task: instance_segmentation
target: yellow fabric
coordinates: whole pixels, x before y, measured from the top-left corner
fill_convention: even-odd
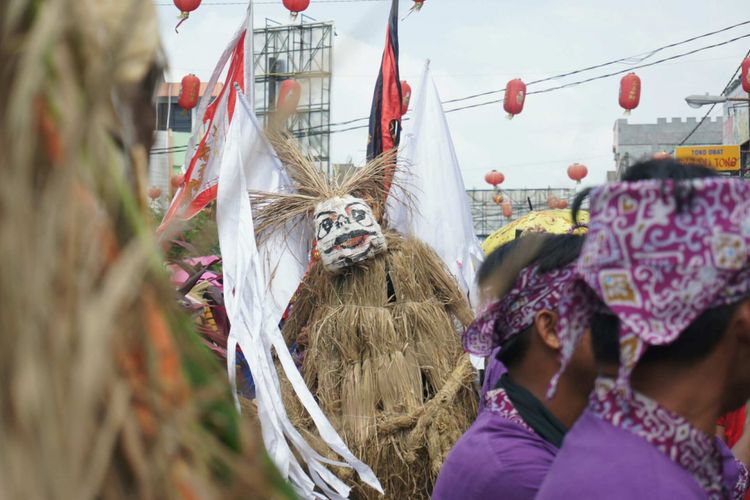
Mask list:
[[[490,235],[482,244],[482,249],[487,255],[500,246],[516,238],[516,230],[522,230],[523,234],[531,232],[544,232],[556,234],[565,234],[574,226],[570,209],[551,209],[549,210],[535,211],[500,228]],[[578,223],[587,224],[589,220],[589,214],[585,211],[578,211]],[[574,234],[585,234],[585,228],[575,229]]]

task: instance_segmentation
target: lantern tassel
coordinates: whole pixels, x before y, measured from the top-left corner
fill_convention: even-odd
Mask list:
[[[189,17],[189,12],[181,12],[181,13],[178,17],[179,21],[175,27],[175,32],[179,34],[178,30],[181,24],[183,24]]]
[[[514,115],[510,113],[509,112],[506,116],[506,119],[511,120],[513,119],[515,115]]]
[[[629,116],[631,115],[631,111],[632,110],[629,109],[625,110],[624,115],[625,116]]]
[[[424,1],[415,1],[414,5],[410,8],[408,14],[401,19],[401,21],[403,21],[407,18],[414,12],[418,12],[422,9]]]

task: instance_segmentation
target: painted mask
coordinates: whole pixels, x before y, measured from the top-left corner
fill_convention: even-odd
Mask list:
[[[330,198],[316,206],[315,223],[317,246],[324,269],[336,274],[347,267],[383,252],[388,248],[380,226],[374,218],[372,210],[368,204],[361,199],[350,196]]]

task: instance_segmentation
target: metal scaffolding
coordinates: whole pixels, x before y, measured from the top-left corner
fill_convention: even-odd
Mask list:
[[[547,188],[543,189],[505,189],[496,191],[491,189],[473,190],[466,190],[470,200],[475,233],[480,240],[483,240],[493,232],[508,223],[526,215],[530,212],[529,201],[534,210],[543,210],[548,207],[547,203],[550,195],[567,201],[571,205],[576,191],[568,188]],[[512,208],[512,215],[509,219],[503,216],[501,205],[494,200],[495,194],[500,194],[504,201],[510,201]]]
[[[306,152],[317,161],[321,169],[330,170],[330,97],[333,56],[334,23],[315,22],[301,14],[300,24],[282,25],[266,18],[266,28],[254,30],[255,60],[255,93],[256,113],[265,125],[275,109],[279,87],[283,80],[293,78],[301,84],[302,90],[297,114],[290,118],[288,128],[299,140]]]

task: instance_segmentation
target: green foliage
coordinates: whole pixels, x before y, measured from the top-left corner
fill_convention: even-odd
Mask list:
[[[215,219],[215,205],[211,204],[190,220],[186,221],[182,230],[172,239],[178,241],[171,245],[167,252],[166,259],[171,262],[193,257],[209,255],[220,255],[218,231]],[[157,225],[162,219],[164,214],[163,210],[152,210]]]

